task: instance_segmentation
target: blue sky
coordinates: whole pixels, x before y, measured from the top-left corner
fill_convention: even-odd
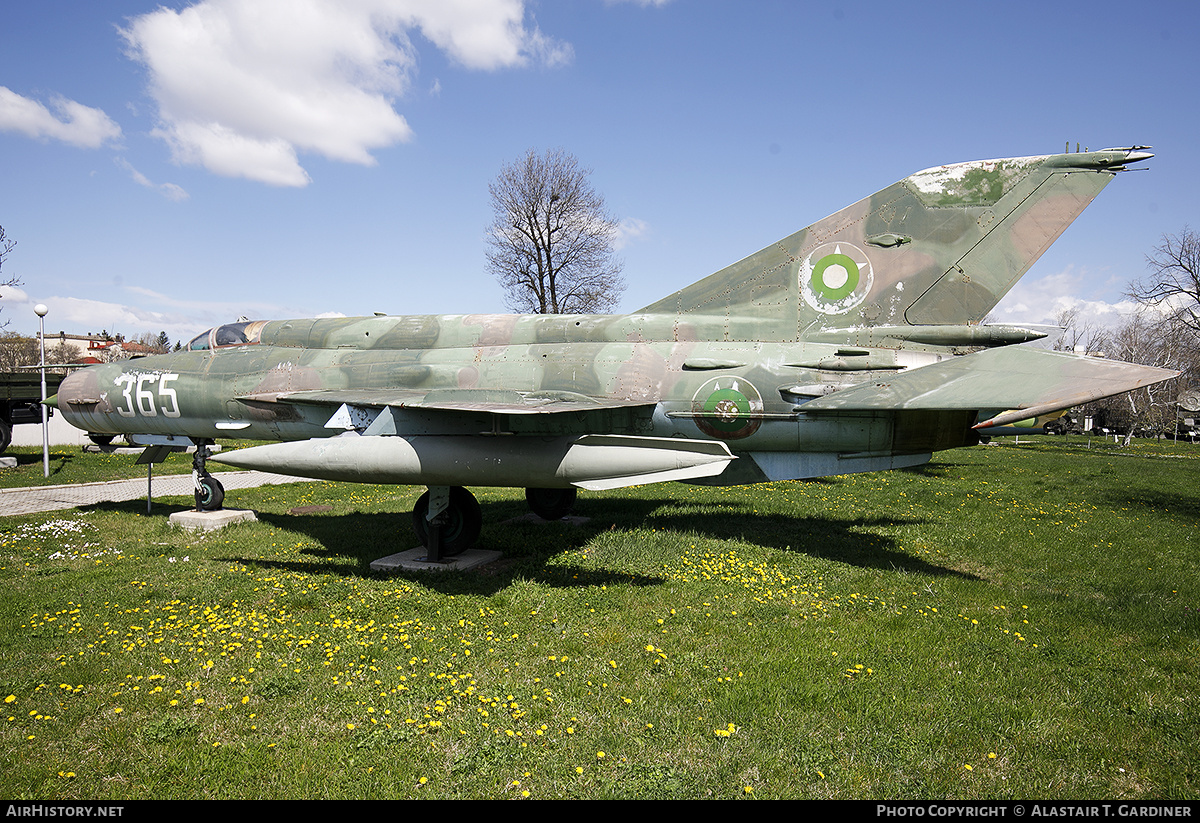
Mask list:
[[[1078,3],[871,2],[515,0],[215,0],[198,2],[48,0],[6,4],[0,64],[0,224],[17,244],[2,271],[24,285],[0,291],[1,318],[14,331],[35,332],[34,302],[48,304],[47,332],[167,332],[174,341],[238,317],[504,312],[503,293],[485,270],[484,233],[491,217],[487,187],[502,165],[529,149],[563,148],[577,156],[624,225],[625,312],[645,305],[913,172],[956,161],[1062,152],[1064,147],[1155,146],[1148,170],[1119,175],[995,312],[1001,321],[1046,322],[1069,304],[1106,323],[1122,308],[1122,291],[1163,234],[1200,226],[1196,90],[1200,67],[1194,40],[1200,5],[1192,2]]]

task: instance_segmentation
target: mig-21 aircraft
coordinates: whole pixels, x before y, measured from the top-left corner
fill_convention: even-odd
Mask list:
[[[810,478],[925,464],[935,451],[976,444],[982,431],[1168,379],[1174,371],[1016,345],[1045,335],[1033,328],[980,324],[1001,298],[1119,171],[1152,155],[1137,147],[954,164],[921,171],[634,313],[625,315],[438,315],[239,322],[210,329],[177,353],[95,366],[66,377],[54,401],[68,422],[91,433],[140,435],[139,443],[196,442],[197,506],[218,509],[224,492],[206,468],[207,446],[219,437],[280,441],[210,457],[235,466],[331,480],[428,486],[413,512],[414,528],[433,559],[457,554],[477,541],[481,510],[466,486],[524,487],[532,511],[550,520],[567,514],[579,489],[598,490],[671,480],[724,485]]]

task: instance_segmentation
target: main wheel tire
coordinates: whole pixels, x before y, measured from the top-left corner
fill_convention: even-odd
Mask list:
[[[441,555],[448,557],[458,555],[475,544],[481,531],[482,521],[482,513],[478,502],[470,492],[461,487],[450,487],[449,497],[449,506],[446,512],[447,522],[440,528]],[[427,490],[418,500],[412,512],[414,530],[422,546],[429,548],[430,527],[427,518],[429,507],[430,494]]]
[[[217,511],[222,508],[225,492],[221,483],[211,475],[198,479],[198,487],[195,492],[195,498],[196,506],[199,511]]]
[[[88,433],[88,437],[91,442],[99,446],[108,446],[114,441],[115,435],[106,434]]]
[[[577,498],[577,490],[573,487],[562,489],[526,488],[526,494],[527,503],[533,513],[547,521],[559,520],[567,516],[572,510]]]
[[[11,426],[3,420],[0,420],[0,455],[4,452],[11,443],[11,437],[12,433]]]

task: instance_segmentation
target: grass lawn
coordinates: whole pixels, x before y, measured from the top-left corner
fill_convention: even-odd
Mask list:
[[[141,501],[0,520],[0,796],[16,799],[241,798],[1195,798],[1200,795],[1200,501],[1198,448],[1138,442],[1126,449],[1046,438],[942,453],[919,470],[721,489],[669,484],[580,496],[586,526],[505,524],[526,511],[521,490],[475,489],[486,519],[480,545],[505,553],[500,563],[469,573],[374,575],[369,561],[412,546],[409,511],[422,488],[317,483],[229,492],[227,506],[256,509],[260,520],[201,537],[169,527],[166,515],[189,504],[169,497],[148,516]]]

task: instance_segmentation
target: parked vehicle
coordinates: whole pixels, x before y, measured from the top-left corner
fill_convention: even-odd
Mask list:
[[[42,423],[41,388],[41,375],[35,371],[0,374],[0,454],[5,451],[12,439],[12,427],[19,424]],[[48,396],[56,393],[64,375],[47,373],[46,378],[46,390]],[[53,410],[48,408],[47,412],[49,417]]]

